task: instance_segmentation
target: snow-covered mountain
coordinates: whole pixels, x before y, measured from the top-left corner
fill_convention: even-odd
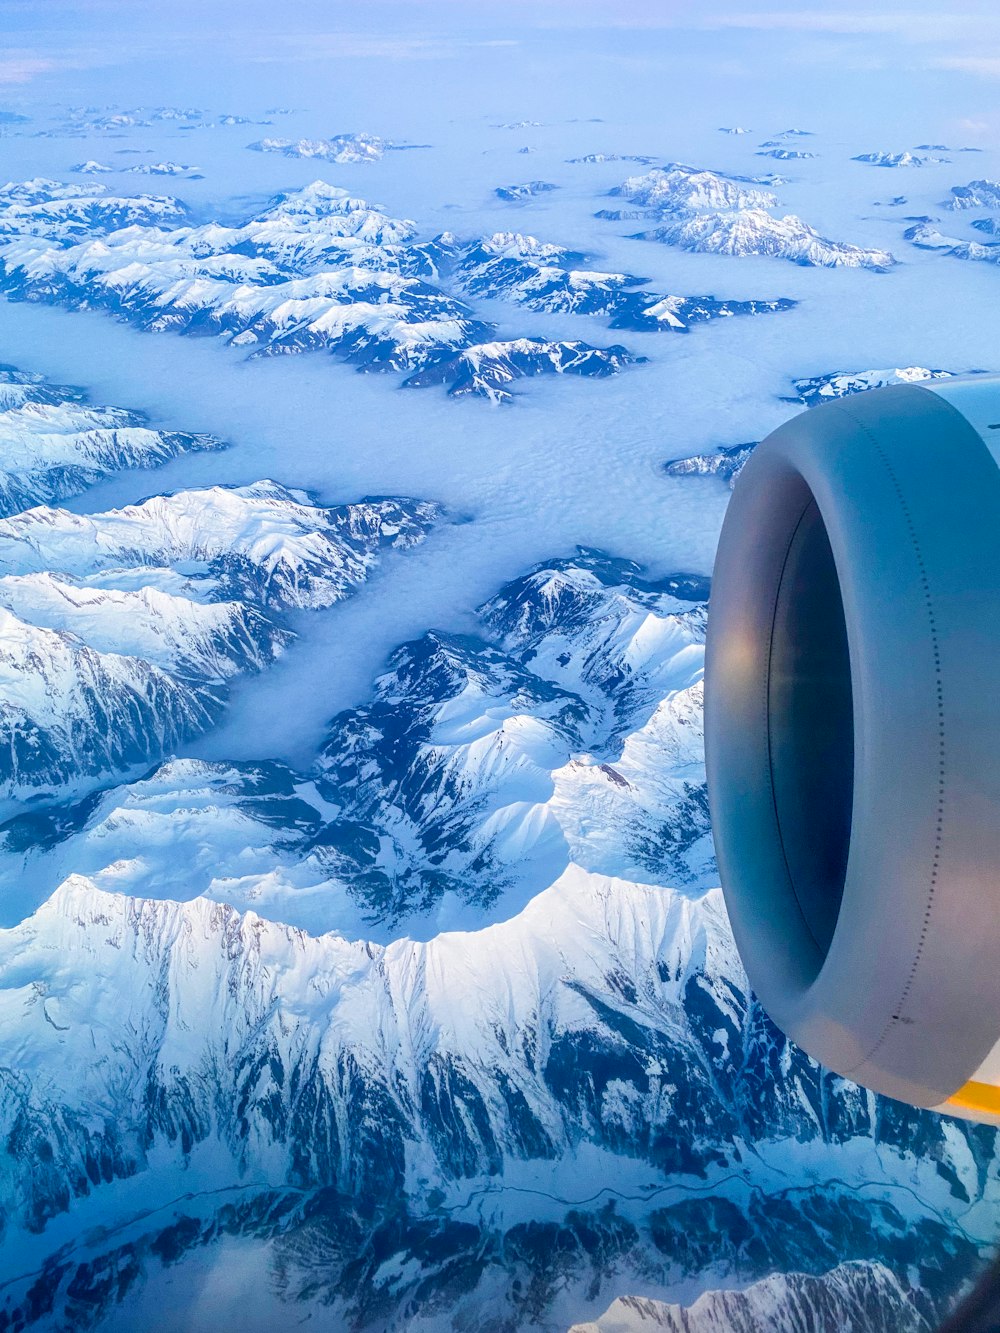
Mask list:
[[[19,1074],[0,1094],[8,1145],[3,1197],[7,1313],[44,1277],[45,1304],[26,1307],[87,1325],[165,1263],[182,1264],[229,1233],[278,1260],[286,1312],[313,1310],[332,1327],[517,1329],[547,1314],[562,1290],[576,1304],[596,1301],[609,1275],[661,1291],[705,1269],[744,1282],[779,1266],[821,1273],[843,1259],[884,1260],[930,1313],[948,1281],[975,1262],[976,1247],[938,1220],[996,1185],[987,1145],[974,1131],[886,1106],[818,1072],[778,1038],[746,995],[715,892],[702,900],[573,870],[489,935],[444,934],[423,945],[404,939],[382,948],[329,934],[318,938],[201,900],[182,905],[99,891],[82,876],[71,877],[30,920],[0,935],[0,969],[11,982],[0,1018],[5,1047],[16,1042]],[[74,1196],[76,1211],[97,1223],[66,1249],[59,1217]],[[431,1281],[435,1295],[414,1326],[410,1300]],[[911,1187],[917,1178],[941,1213],[914,1210]],[[815,1182],[788,1192],[786,1168],[793,1159]],[[852,1151],[861,1190],[836,1183]],[[189,1178],[188,1198],[177,1200],[178,1168]],[[517,1180],[530,1180],[527,1216]]]
[[[44,178],[35,178],[24,182],[10,182],[0,187],[0,249],[4,253],[21,238],[38,237],[42,243],[46,237],[62,245],[71,240],[106,236],[120,229],[177,227],[188,219],[188,210],[179,200],[165,196],[146,195],[121,197],[112,194],[107,186],[98,183],[68,185]],[[39,251],[44,252],[44,244],[39,244]]]
[[[551,192],[560,187],[550,182],[536,180],[517,184],[497,187],[494,191],[495,196],[505,202],[523,202],[539,195]]]
[[[835,1333],[931,1333],[932,1326],[916,1307],[902,1283],[882,1264],[848,1263],[822,1275],[776,1274],[739,1291],[707,1291],[688,1307],[637,1297],[619,1297],[600,1318],[573,1326],[568,1333],[691,1333]]]
[[[921,249],[938,251],[952,257],[974,262],[1000,263],[1000,244],[995,242],[983,243],[965,240],[943,234],[933,223],[919,222],[906,229],[904,238]],[[981,227],[980,230],[990,231],[990,227]]]
[[[763,148],[757,151],[756,156],[766,157],[782,161],[805,160],[817,158],[818,154],[808,151],[792,149],[784,146],[779,147]]]
[[[517,1330],[560,1309],[607,1308],[609,1287],[664,1296],[694,1278],[743,1285],[777,1270],[823,1273],[844,1260],[884,1263],[930,1316],[977,1259],[979,1202],[997,1187],[992,1131],[911,1112],[822,1073],[774,1031],[749,995],[710,873],[700,740],[699,669],[707,582],[684,574],[654,583],[629,562],[588,551],[529,571],[481,608],[479,637],[427,635],[396,652],[368,705],[337,717],[316,773],[295,776],[280,765],[173,763],[135,784],[8,822],[0,855],[2,895],[36,893],[37,911],[0,935],[0,1042],[17,1052],[17,1076],[1,1079],[5,1308],[85,1326],[170,1271],[194,1276],[205,1248],[239,1237],[264,1298],[334,1328]],[[312,931],[274,923],[298,915]],[[400,937],[402,921],[430,928]],[[73,1244],[62,1218],[72,1204]]]
[[[851,160],[886,168],[912,168],[947,163],[949,159],[936,156],[923,156],[907,151],[896,152],[880,151],[872,152],[855,156]]]
[[[403,383],[404,388],[446,385],[450,396],[457,397],[471,395],[484,397],[496,403],[508,403],[514,400],[510,386],[520,378],[553,374],[600,378],[615,374],[627,366],[645,361],[617,343],[600,349],[581,341],[549,341],[527,338],[479,343],[446,360],[440,360],[412,373]]]
[[[568,163],[574,165],[580,164],[595,165],[610,162],[622,161],[633,162],[643,165],[651,165],[656,159],[645,155],[606,153],[597,152],[578,157],[567,159]]]
[[[36,131],[39,138],[81,138],[96,134],[115,136],[132,129],[175,125],[183,130],[208,125],[205,112],[194,107],[182,108],[170,106],[122,108],[87,106],[75,106],[68,109],[55,124]]]
[[[712,453],[698,454],[672,460],[664,464],[664,472],[669,476],[675,477],[690,476],[714,476],[725,482],[731,487],[735,484],[736,479],[755,448],[758,442],[750,442],[723,447]]]
[[[268,480],[245,486],[219,486],[152,497],[142,503],[88,516],[39,507],[0,521],[0,561],[5,569],[25,573],[56,569],[85,577],[112,574],[128,569],[180,568],[194,588],[243,596],[262,605],[276,608],[328,606],[341,599],[351,585],[362,582],[382,547],[404,548],[420,540],[441,511],[433,502],[372,498],[346,505],[320,508],[304,491],[292,491]]]
[[[455,251],[456,274],[465,293],[502,299],[539,311],[608,316],[614,329],[687,331],[692,325],[717,318],[785,311],[798,304],[789,298],[766,300],[726,300],[711,296],[658,295],[642,289],[650,280],[626,273],[606,272],[586,267],[586,256],[520,233],[500,232]]]
[[[982,208],[1000,208],[1000,182],[987,179],[976,179],[963,186],[952,186],[949,199],[942,206],[958,211]]]
[[[125,169],[123,174],[136,174],[158,176],[178,177],[186,179],[201,179],[202,175],[200,167],[169,161],[154,162],[136,164]]]
[[[825,401],[868,389],[897,384],[916,383],[950,377],[956,374],[976,373],[969,370],[961,371],[911,366],[850,372],[840,371],[830,372],[815,376],[792,379],[794,394],[789,400],[812,406]]]
[[[2,643],[0,679],[0,798],[56,797],[62,789],[79,791],[97,780],[160,760],[217,720],[232,677],[267,666],[289,636],[279,617],[288,608],[329,606],[362,583],[381,548],[418,542],[438,515],[437,507],[426,502],[374,500],[328,509],[313,505],[307,496],[264,481],[253,486],[180,492],[89,517],[39,506],[0,522]]]
[[[833,267],[862,267],[882,271],[896,263],[890,252],[827,239],[795,215],[775,218],[767,210],[777,207],[778,199],[772,191],[755,188],[763,184],[782,184],[781,178],[732,176],[675,163],[639,176],[629,178],[610,192],[631,202],[628,209],[602,209],[597,215],[614,221],[648,217],[660,220],[660,226],[637,234],[640,238],[678,246],[683,249],[734,255],[765,255],[786,258],[803,265]],[[815,154],[780,148],[757,155],[780,157],[811,157]]]
[[[962,372],[921,367],[907,367],[853,372],[836,371],[810,377],[792,379],[793,393],[783,400],[808,407],[869,389],[895,384],[915,383],[949,377]],[[668,476],[713,476],[733,486],[743,467],[756,447],[757,442],[749,442],[720,448],[710,453],[697,454],[669,461],[663,467]]]
[[[74,868],[115,891],[189,898],[199,894],[315,930],[329,928],[390,939],[403,925],[420,933],[441,917],[480,923],[505,910],[504,895],[523,901],[524,885],[549,884],[570,861],[615,875],[669,874],[677,885],[709,884],[713,875],[700,747],[700,674],[707,582],[687,575],[653,585],[630,563],[585,550],[570,559],[553,561],[508,585],[480,610],[481,637],[429,634],[396,650],[368,705],[336,717],[315,771],[298,775],[280,765],[171,763],[123,791],[7,824],[0,863],[0,894],[9,899],[31,884],[31,902],[42,902]],[[158,643],[161,664],[170,668],[180,640],[178,645]]]
[[[326,139],[296,139],[266,137],[247,146],[252,150],[269,153],[279,153],[286,157],[317,159],[338,164],[368,162],[380,160],[386,151],[397,146],[375,135],[364,133],[336,135]]]
[[[407,371],[406,386],[446,383],[453,394],[477,393],[496,400],[509,397],[506,387],[512,378],[555,370],[590,376],[613,374],[634,359],[625,349],[542,339],[497,339],[495,327],[476,318],[468,305],[441,287],[439,267],[449,250],[441,242],[417,243],[417,227],[322,181],[280,197],[244,225],[165,226],[185,213],[176,200],[88,198],[91,188],[38,181],[0,191],[0,290],[15,299],[104,308],[148,330],[217,334],[256,357],[325,349],[361,369]],[[91,215],[96,217],[101,242],[92,240]],[[140,225],[147,211],[159,225]]]
[[[722,211],[771,208],[777,204],[777,197],[769,191],[747,187],[737,179],[711,171],[673,164],[668,168],[653,170],[641,176],[630,177],[611,191],[612,195],[624,198],[655,213],[678,214],[707,210]]]
[[[897,262],[889,251],[827,239],[795,215],[776,218],[759,208],[749,208],[737,212],[719,213],[703,213],[681,218],[640,234],[641,238],[677,246],[683,249],[718,254],[772,256],[809,266],[865,268],[883,272]]]
[[[154,467],[187,452],[222,448],[224,443],[215,436],[153,429],[142,414],[120,408],[90,405],[80,389],[47,383],[41,376],[0,364],[0,518],[31,506],[61,500],[79,493],[98,480],[126,469]]]

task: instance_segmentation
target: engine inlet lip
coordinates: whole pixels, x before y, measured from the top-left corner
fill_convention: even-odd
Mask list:
[[[956,408],[924,387],[908,385],[872,391],[807,411],[777,430],[753,453],[737,483],[721,536],[710,604],[706,670],[706,751],[710,802],[722,885],[736,940],[753,989],[779,1027],[836,1072],[918,1105],[940,1105],[970,1078],[1000,1036],[1000,918],[992,886],[1000,882],[1000,708],[993,682],[1000,667],[1000,470],[979,434]],[[788,591],[790,557],[809,573],[808,543],[828,540],[847,639],[852,736],[847,853],[842,885],[827,882],[828,904],[801,891],[811,874],[807,830],[796,828],[794,783],[775,756],[776,712],[797,696],[774,691],[775,672],[802,624],[824,635],[823,615],[795,611],[796,588]],[[790,724],[791,754],[807,749]]]

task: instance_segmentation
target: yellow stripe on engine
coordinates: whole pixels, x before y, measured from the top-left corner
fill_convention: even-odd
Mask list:
[[[1000,1117],[1000,1087],[981,1082],[969,1081],[949,1098],[942,1109],[952,1106],[973,1114],[981,1114]]]

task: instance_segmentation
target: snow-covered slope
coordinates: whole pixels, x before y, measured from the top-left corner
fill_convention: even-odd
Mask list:
[[[950,196],[943,206],[956,211],[962,211],[981,208],[1000,208],[1000,182],[982,178],[968,182],[967,186],[952,186]]]
[[[610,193],[629,200],[634,204],[658,213],[685,214],[694,211],[726,211],[769,208],[777,205],[777,198],[772,192],[748,187],[739,180],[713,171],[673,164],[670,168],[653,170],[641,176],[630,177]]]
[[[10,821],[4,830],[2,891],[45,900],[26,921],[0,933],[0,1044],[16,1053],[16,1077],[0,1078],[5,1272],[24,1273],[0,1294],[9,1312],[44,1271],[48,1309],[102,1312],[171,1263],[180,1275],[225,1234],[243,1238],[269,1301],[274,1258],[286,1311],[314,1312],[333,1329],[372,1320],[385,1329],[513,1331],[552,1312],[564,1292],[598,1310],[623,1289],[667,1293],[694,1276],[741,1284],[775,1271],[823,1272],[846,1259],[885,1262],[932,1313],[979,1252],[950,1222],[976,1236],[980,1201],[997,1187],[992,1133],[883,1102],[815,1068],[773,1030],[748,994],[716,890],[703,891],[710,855],[702,786],[699,675],[706,581],[682,574],[654,584],[634,565],[586,550],[515,579],[480,610],[481,637],[426,635],[395,654],[369,705],[336,718],[317,774],[296,775],[278,765],[169,764],[137,784]],[[189,554],[204,539],[158,518],[154,530]],[[433,1273],[434,1301],[413,1324],[412,1298]],[[109,560],[134,547],[108,524]],[[431,926],[424,942],[397,934],[400,921]],[[274,922],[288,914],[310,922],[313,934]],[[61,1220],[71,1201],[74,1244]],[[437,933],[448,915],[465,929]],[[382,939],[365,938],[365,911]]]
[[[69,185],[45,178],[35,178],[22,182],[10,182],[0,187],[0,239],[4,253],[14,237],[50,238],[63,243],[77,239],[105,236],[120,229],[177,227],[188,220],[188,210],[179,200],[165,196],[143,195],[133,197],[112,195],[108,187],[98,183]]]
[[[710,296],[658,295],[642,289],[649,280],[628,273],[606,272],[586,267],[586,256],[520,233],[500,232],[454,251],[458,280],[468,295],[501,298],[538,311],[608,316],[613,329],[686,331],[693,325],[717,318],[782,311],[793,308],[797,302],[786,298],[767,300],[725,300]]]
[[[396,147],[380,137],[365,133],[335,135],[327,139],[296,139],[266,137],[249,145],[250,149],[261,152],[279,153],[287,157],[317,159],[339,164],[379,161],[387,150]]]
[[[899,1280],[881,1264],[848,1263],[817,1277],[801,1273],[775,1274],[741,1291],[713,1291],[704,1293],[691,1306],[685,1307],[629,1295],[616,1300],[601,1318],[572,1326],[571,1333],[715,1333],[931,1333],[932,1324],[922,1315]]]
[[[923,156],[907,151],[896,152],[880,151],[872,152],[855,156],[852,160],[886,168],[913,168],[946,163],[948,159],[935,156]]]
[[[847,372],[840,371],[793,379],[794,396],[790,400],[809,406],[864,390],[896,384],[918,383],[949,377],[961,373],[975,373],[970,371],[956,371],[915,366]]]
[[[919,248],[938,251],[952,257],[975,262],[1000,263],[1000,244],[995,242],[985,243],[965,240],[944,234],[933,224],[920,222],[906,229],[903,237]],[[979,228],[989,232],[989,226]],[[988,223],[988,219],[979,220]]]
[[[0,365],[0,516],[8,516],[30,506],[60,500],[79,493],[98,480],[125,469],[157,466],[186,452],[222,448],[222,441],[212,435],[154,430],[142,414],[120,408],[89,405],[82,390],[46,382],[41,376]]]
[[[786,259],[799,264],[810,266],[864,268],[883,272],[896,262],[891,253],[883,249],[864,247],[823,237],[800,218],[791,214],[777,219],[758,207],[730,213],[701,213],[691,217],[683,217],[643,233],[640,237],[689,250],[732,255],[761,255]]]
[[[846,372],[840,371],[792,380],[793,393],[785,397],[785,401],[810,407],[868,389],[895,384],[920,383],[925,381],[949,377],[960,372],[922,367],[900,368]],[[756,447],[757,442],[749,442],[721,448],[711,453],[697,454],[669,461],[663,467],[668,476],[716,476],[732,487],[744,465]]]
[[[259,357],[325,349],[361,369],[409,371],[408,386],[445,383],[455,391],[502,399],[509,378],[556,368],[587,376],[613,374],[632,359],[625,350],[534,338],[534,354],[515,350],[528,339],[496,340],[494,326],[476,318],[467,304],[441,287],[439,265],[449,251],[440,242],[416,243],[417,226],[321,181],[278,198],[243,226],[178,226],[186,212],[177,201],[87,196],[102,187],[62,186],[46,180],[0,190],[0,287],[10,298],[106,309],[148,330],[215,334]],[[480,366],[476,376],[468,377],[466,353]],[[497,344],[514,349],[503,360],[494,353]]]
[[[549,193],[559,188],[555,183],[538,180],[518,184],[496,187],[494,191],[495,196],[505,202],[524,202],[539,195]]]
[[[5,800],[77,791],[100,778],[156,761],[213,723],[226,699],[226,682],[238,674],[264,668],[289,637],[279,618],[286,608],[329,606],[362,583],[382,547],[405,547],[421,539],[439,512],[432,503],[375,499],[329,509],[314,506],[306,495],[263,482],[247,487],[180,492],[89,517],[41,506],[0,521],[1,604],[3,620],[3,678],[0,682],[0,794]]]

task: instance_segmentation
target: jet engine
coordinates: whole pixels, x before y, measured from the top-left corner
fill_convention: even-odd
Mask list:
[[[752,987],[775,1023],[808,1053],[840,1075],[911,1104],[1000,1125],[1000,377],[981,375],[880,388],[824,404],[785,423],[756,448],[736,483],[720,539],[710,602],[705,711],[709,796],[721,879],[734,934]]]

